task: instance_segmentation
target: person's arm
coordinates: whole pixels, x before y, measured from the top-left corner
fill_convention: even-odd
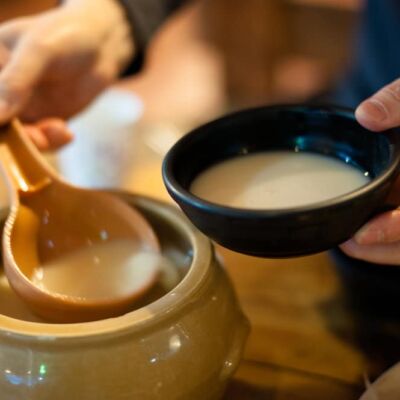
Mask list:
[[[178,4],[167,0],[113,0],[64,0],[58,8],[30,17],[21,18],[0,24],[0,123],[4,123],[17,114],[23,121],[32,123],[28,128],[30,135],[35,143],[42,149],[58,147],[72,138],[63,120],[72,116],[89,104],[97,95],[120,76],[132,62],[137,54],[142,53],[155,29]]]

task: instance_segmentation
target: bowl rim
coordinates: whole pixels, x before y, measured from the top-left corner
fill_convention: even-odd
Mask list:
[[[333,207],[340,206],[350,203],[355,199],[364,196],[369,192],[380,186],[400,169],[400,130],[392,129],[377,133],[377,135],[385,135],[394,147],[393,153],[387,168],[380,174],[359,188],[340,196],[308,205],[288,208],[264,209],[250,209],[220,205],[203,199],[193,194],[182,186],[175,177],[173,171],[173,163],[176,155],[188,140],[192,140],[195,135],[202,135],[204,131],[213,127],[217,124],[221,124],[234,118],[239,118],[256,112],[280,110],[306,110],[324,113],[341,115],[349,119],[355,120],[354,112],[351,108],[333,105],[291,104],[278,105],[255,107],[233,112],[207,123],[193,130],[179,140],[170,150],[165,157],[162,168],[163,179],[168,191],[172,197],[195,208],[216,214],[237,218],[255,219],[288,217],[313,212],[317,213]]]
[[[132,205],[144,206],[157,212],[161,217],[187,237],[193,251],[192,261],[187,273],[175,288],[157,300],[141,308],[117,317],[88,322],[63,324],[26,321],[0,314],[0,336],[11,337],[15,339],[49,343],[72,339],[92,341],[97,338],[108,336],[114,338],[120,335],[140,331],[171,317],[182,308],[191,304],[190,299],[206,284],[213,267],[213,248],[211,242],[191,224],[177,208],[165,202],[148,197],[121,191],[112,191],[118,194]]]

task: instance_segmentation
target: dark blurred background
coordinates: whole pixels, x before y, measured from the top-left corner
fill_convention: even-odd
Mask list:
[[[149,52],[148,67],[143,73],[131,80],[130,85],[145,101],[147,114],[153,118],[202,119],[229,108],[265,103],[299,101],[315,96],[329,88],[347,65],[361,0],[245,0],[197,0],[174,16],[159,32]],[[1,0],[0,5],[0,19],[5,20],[23,14],[30,14],[54,6],[56,2],[52,0]]]

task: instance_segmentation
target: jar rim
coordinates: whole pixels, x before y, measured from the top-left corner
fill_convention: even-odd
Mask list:
[[[193,251],[193,258],[187,273],[174,289],[150,304],[128,313],[117,317],[88,322],[67,324],[58,324],[26,321],[0,314],[0,337],[5,336],[23,340],[46,342],[75,339],[79,340],[94,339],[98,337],[110,336],[115,337],[126,333],[145,329],[165,319],[171,317],[189,302],[190,298],[205,284],[211,271],[213,252],[211,242],[193,226],[189,223],[178,209],[166,203],[148,197],[134,195],[124,192],[118,192],[122,197],[130,203],[148,209],[162,217],[169,224],[174,225],[177,230],[187,237]]]

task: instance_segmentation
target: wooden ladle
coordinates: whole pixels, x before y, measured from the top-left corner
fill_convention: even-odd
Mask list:
[[[132,292],[100,299],[70,296],[49,291],[39,287],[32,280],[36,268],[73,252],[100,242],[129,239],[135,243],[138,248],[155,252],[160,252],[158,240],[152,228],[139,212],[133,209],[116,196],[104,192],[77,188],[66,183],[49,167],[33,144],[25,137],[22,126],[16,119],[0,128],[0,169],[6,179],[11,205],[10,212],[5,224],[3,235],[3,257],[5,272],[12,287],[34,312],[50,321],[59,322],[76,322],[93,320],[118,315],[128,310],[134,301],[140,297],[153,286],[158,276],[158,270],[152,264],[145,272],[145,277],[141,276],[141,286],[133,285]],[[76,279],[79,283],[80,270],[76,269]]]

